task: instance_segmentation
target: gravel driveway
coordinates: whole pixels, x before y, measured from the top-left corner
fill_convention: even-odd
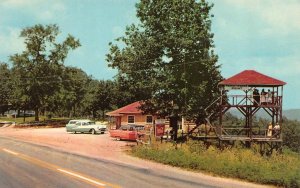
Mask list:
[[[90,157],[101,158],[112,160],[118,160],[123,158],[126,154],[122,151],[126,149],[131,145],[135,145],[135,142],[117,141],[109,137],[109,133],[92,135],[93,134],[75,134],[66,132],[65,128],[0,128],[0,135],[12,137],[39,144],[43,145],[50,146],[74,153],[79,154],[86,155]]]

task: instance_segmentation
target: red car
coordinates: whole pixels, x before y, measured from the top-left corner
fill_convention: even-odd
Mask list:
[[[144,128],[144,126],[140,125],[122,125],[119,129],[111,130],[109,132],[111,137],[116,138],[118,140],[130,140],[135,141],[138,137],[138,131],[143,130]]]

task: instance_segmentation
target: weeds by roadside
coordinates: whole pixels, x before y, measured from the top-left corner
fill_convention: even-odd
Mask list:
[[[289,151],[291,150],[283,149],[283,155],[275,152],[270,156],[262,156],[256,148],[251,149],[247,149],[235,147],[231,148],[226,148],[221,151],[213,146],[211,146],[207,149],[201,142],[189,142],[188,144],[184,144],[176,149],[171,143],[158,144],[153,144],[151,147],[147,146],[137,146],[133,148],[132,153],[135,156],[156,161],[162,163],[197,171],[203,171],[226,177],[230,177],[243,179],[254,182],[265,184],[270,184],[278,186],[293,187],[300,187],[300,158],[299,154]]]

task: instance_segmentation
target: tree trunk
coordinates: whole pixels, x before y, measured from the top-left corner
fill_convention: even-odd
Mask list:
[[[23,115],[23,122],[25,122],[25,116],[26,118],[25,114],[26,110],[26,106],[24,104]]]
[[[94,120],[96,117],[96,111],[94,110],[92,110],[92,115]]]
[[[73,112],[73,107],[69,112],[69,118],[72,118]]]
[[[73,108],[73,116],[76,116],[76,103]]]
[[[35,121],[39,121],[39,108],[36,107],[35,110]]]

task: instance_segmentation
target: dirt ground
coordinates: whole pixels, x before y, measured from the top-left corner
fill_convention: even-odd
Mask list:
[[[109,133],[101,134],[97,135],[85,134],[75,134],[66,132],[65,128],[24,128],[4,127],[0,127],[0,136],[8,137],[28,142],[50,147],[63,151],[90,157],[94,158],[103,159],[119,163],[136,166],[137,167],[150,169],[174,171],[175,170],[181,173],[190,175],[191,176],[199,176],[207,178],[207,181],[220,181],[220,185],[223,182],[235,182],[237,186],[239,185],[243,187],[266,187],[258,185],[237,180],[225,178],[217,177],[213,177],[209,175],[201,173],[196,173],[182,170],[178,168],[173,167],[133,157],[126,154],[125,150],[130,149],[130,146],[137,144],[135,142],[119,141],[109,137]]]

